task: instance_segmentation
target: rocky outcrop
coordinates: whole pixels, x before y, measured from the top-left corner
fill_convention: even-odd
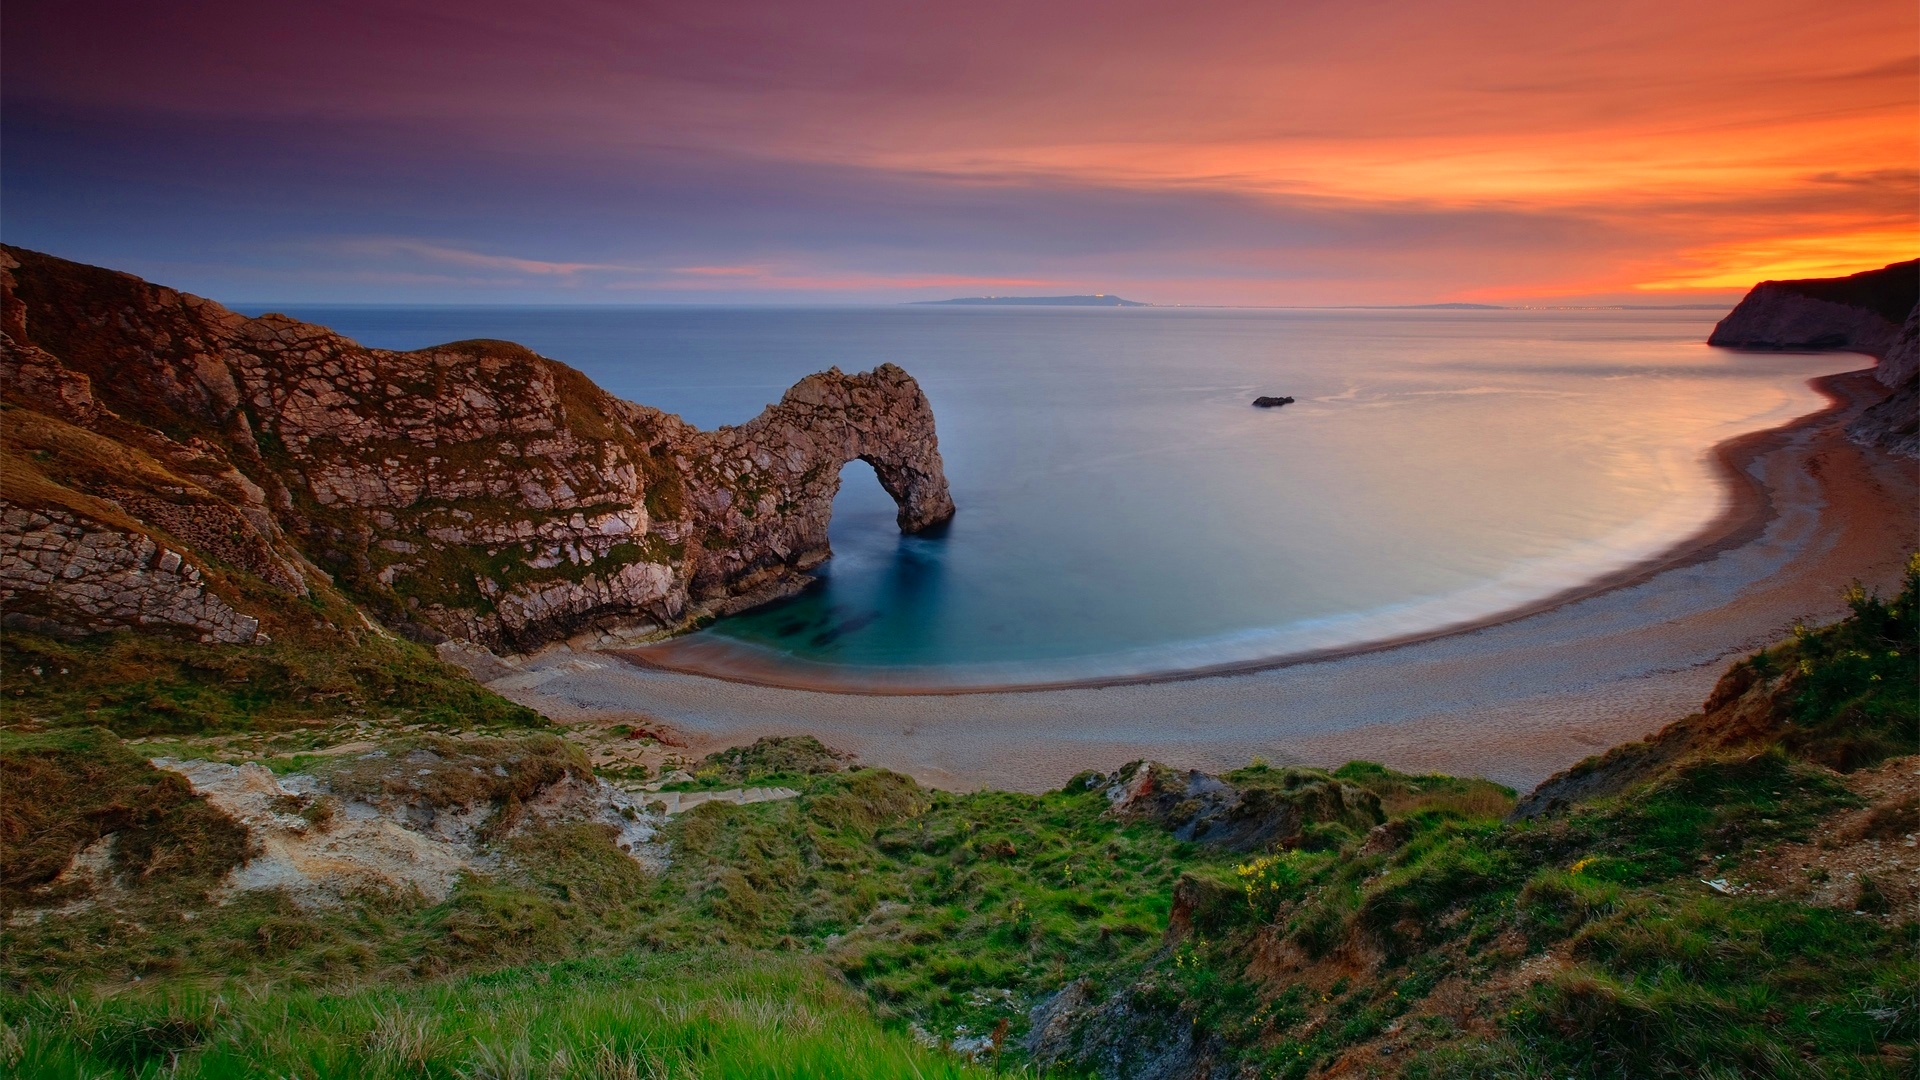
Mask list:
[[[1711,345],[1752,349],[1785,350],[1837,349],[1865,353],[1881,360],[1874,373],[1879,382],[1894,389],[1888,398],[1865,411],[1848,426],[1849,437],[1857,443],[1880,447],[1908,457],[1920,457],[1920,322],[1920,259],[1839,278],[1763,282],[1755,286],[1733,311],[1717,325],[1707,341]]]
[[[33,419],[10,434],[8,467],[28,477],[22,508],[40,513],[92,499],[110,504],[153,544],[181,549],[218,570],[227,603],[336,586],[392,625],[427,640],[466,639],[501,651],[523,651],[589,630],[669,633],[805,583],[801,573],[830,556],[826,529],[843,464],[865,459],[898,503],[901,529],[922,532],[953,516],[929,403],[911,376],[891,364],[854,376],[834,370],[807,377],[749,424],[705,433],[667,413],[611,398],[577,371],[506,341],[466,341],[408,353],[369,349],[320,327],[271,314],[258,319],[125,275],[8,247],[0,252],[0,371],[7,403]],[[58,610],[66,601],[42,590],[33,601]]]
[[[1853,441],[1866,445],[1879,446],[1909,458],[1920,458],[1920,305],[1907,318],[1894,343],[1883,357],[1875,376],[1895,389],[1886,399],[1870,407],[1848,425],[1848,434]]]
[[[328,907],[369,891],[393,894],[416,892],[430,902],[444,901],[464,874],[502,871],[501,841],[555,826],[584,824],[599,828],[620,850],[651,871],[664,870],[668,850],[655,838],[663,819],[555,748],[557,740],[446,740],[397,752],[354,743],[320,755],[310,771],[278,776],[257,761],[239,764],[159,758],[152,764],[186,778],[194,793],[248,831],[249,855],[223,882],[228,891],[277,890],[304,907]]]
[[[1127,986],[1100,999],[1095,996],[1091,980],[1082,978],[1071,983],[1035,1007],[1029,1015],[1030,1031],[1025,1047],[1034,1066],[1042,1070],[1056,1069],[1111,1080],[1202,1080],[1214,1074],[1214,1060],[1220,1050],[1217,1039],[1202,1033],[1196,1023],[1151,986]]]
[[[249,644],[258,638],[259,620],[239,613],[208,589],[201,572],[178,552],[164,549],[142,533],[122,531],[57,510],[36,511],[17,507],[0,497],[0,620],[10,629],[96,632],[117,629],[176,628],[205,642]]]
[[[1920,259],[1840,278],[1770,281],[1757,284],[1730,313],[1718,323],[1707,341],[1712,345],[1738,348],[1792,350],[1817,349],[1846,349],[1884,358],[1899,337],[1900,329],[1920,298]],[[1895,378],[1882,378],[1890,386]]]
[[[1240,853],[1299,846],[1309,826],[1324,824],[1338,825],[1362,836],[1384,820],[1378,795],[1332,779],[1320,771],[1254,768],[1224,777],[1193,770],[1176,770],[1155,762],[1141,762],[1120,768],[1114,775],[1092,774],[1081,783],[1106,795],[1111,814],[1124,820],[1153,822],[1179,839]]]

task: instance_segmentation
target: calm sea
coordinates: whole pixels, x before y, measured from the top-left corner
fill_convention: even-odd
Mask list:
[[[287,312],[375,346],[402,350],[474,336],[515,340],[581,369],[610,391],[708,427],[748,420],[802,375],[834,365],[853,372],[891,361],[915,374],[932,401],[959,516],[941,537],[900,537],[892,505],[865,464],[847,465],[830,532],[835,554],[811,592],[670,644],[680,661],[854,681],[973,684],[1107,677],[1247,661],[1416,633],[1513,609],[1633,564],[1702,529],[1725,504],[1706,452],[1717,442],[1819,409],[1808,377],[1867,365],[1859,356],[1734,354],[1702,345],[1715,316],[1702,311],[1475,311],[1103,309],[300,308]],[[1297,403],[1269,411],[1249,407],[1257,394],[1294,396]]]

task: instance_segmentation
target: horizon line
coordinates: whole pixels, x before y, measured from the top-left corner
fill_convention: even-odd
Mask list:
[[[249,309],[271,314],[294,308],[347,308],[407,310],[432,309],[544,309],[548,310],[672,308],[763,308],[774,309],[887,308],[943,305],[947,301],[676,301],[600,302],[371,301],[337,300],[224,301],[214,301],[244,315]],[[1122,311],[1139,309],[1260,310],[1452,310],[1456,311],[1589,310],[1725,310],[1733,306],[1725,303],[1640,304],[1615,303],[1537,303],[1491,304],[1472,302],[1444,302],[1388,304],[1303,304],[1157,303],[1135,301],[1131,307],[1091,305],[992,304],[956,305],[982,307],[1056,307],[1069,310]]]

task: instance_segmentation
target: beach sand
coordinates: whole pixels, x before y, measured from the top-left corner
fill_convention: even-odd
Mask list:
[[[1844,424],[1885,391],[1864,371],[1814,381],[1835,404],[1816,415],[1716,447],[1734,496],[1729,511],[1705,531],[1629,572],[1491,622],[1433,637],[1252,670],[1124,683],[954,694],[854,694],[756,685],[636,664],[618,654],[549,649],[491,686],[563,723],[598,725],[642,719],[680,732],[688,757],[769,734],[813,734],[830,744],[943,789],[1048,790],[1085,768],[1108,770],[1139,757],[1206,769],[1232,768],[1253,759],[1331,765],[1361,757],[1405,770],[1483,776],[1522,790],[1589,754],[1641,736],[1696,709],[1729,661],[1785,636],[1795,622],[1826,622],[1845,614],[1841,591],[1854,579],[1885,593],[1896,589],[1906,558],[1920,543],[1915,465],[1845,441]]]

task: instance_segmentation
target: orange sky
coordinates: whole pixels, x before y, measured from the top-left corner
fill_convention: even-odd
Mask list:
[[[154,158],[175,195],[147,195],[144,210],[189,222],[222,206],[219,251],[194,252],[192,266],[319,295],[383,273],[462,295],[521,286],[592,300],[684,295],[889,298],[957,288],[1128,292],[1164,303],[1303,303],[1716,298],[1763,278],[1841,273],[1920,255],[1920,10],[1909,0],[1557,3],[1108,3],[920,5],[868,2],[632,6],[573,0],[533,7],[502,2],[347,4],[320,15],[225,3],[162,18],[134,4],[103,33],[77,33],[75,6],[26,0],[9,8],[6,72],[9,128],[7,231],[112,254],[114,228],[89,232],[59,192],[90,190],[94,206],[125,201],[99,162]],[[270,168],[290,132],[366,164],[321,193],[304,170]],[[194,181],[165,145],[204,161],[231,148],[226,175]],[[120,226],[127,259],[154,262],[163,239]]]

